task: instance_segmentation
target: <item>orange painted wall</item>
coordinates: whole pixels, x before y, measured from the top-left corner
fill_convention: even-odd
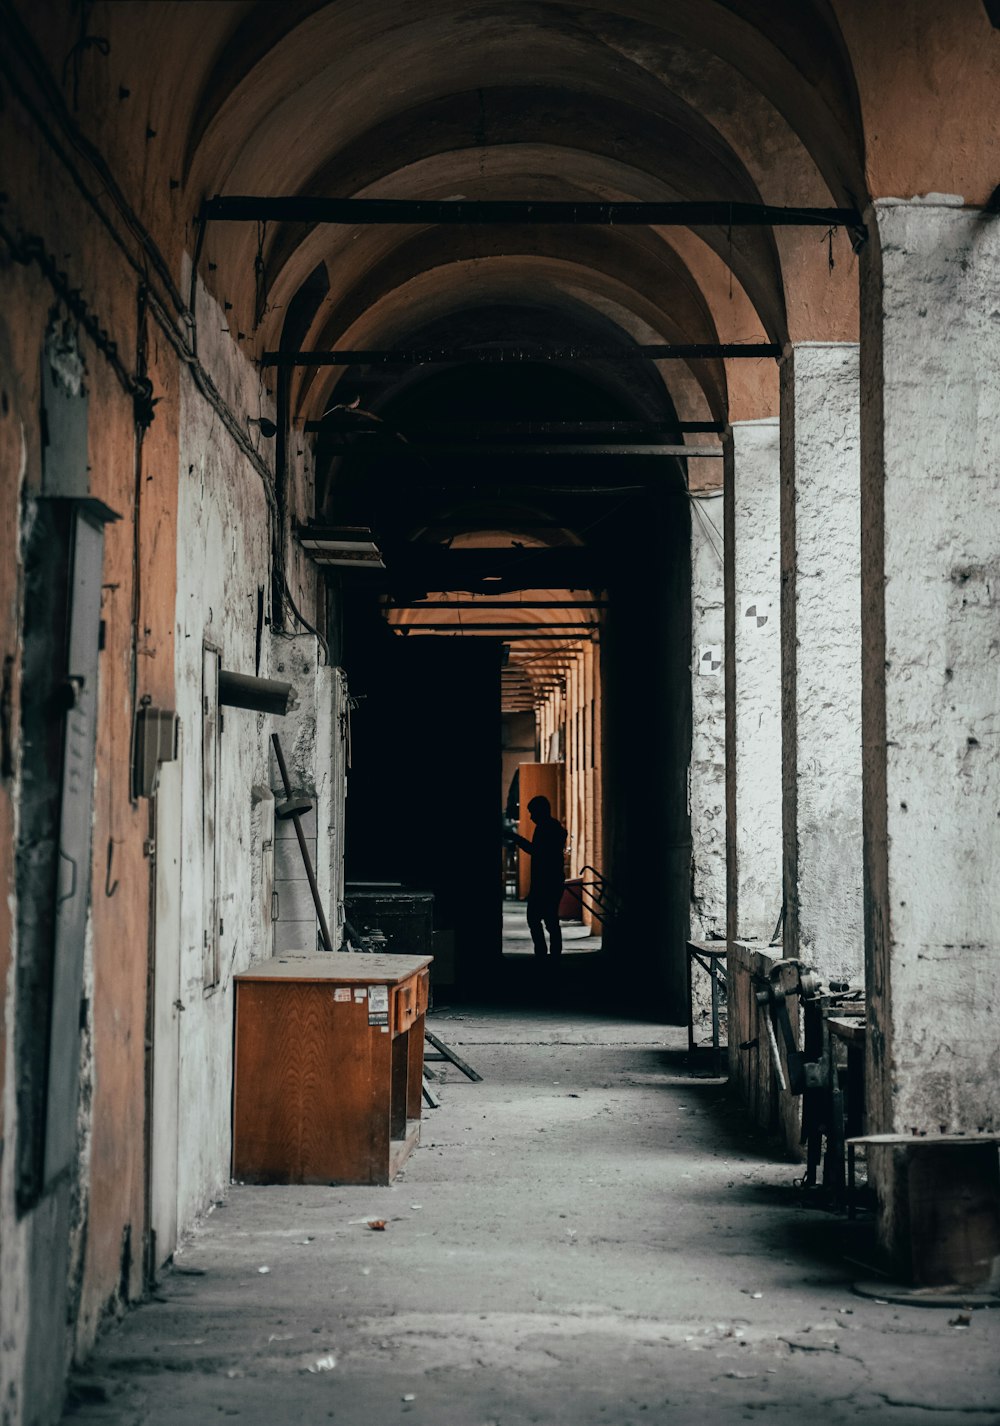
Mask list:
[[[992,28],[981,0],[832,0],[854,64],[864,123],[866,172],[870,197],[907,198],[932,192],[959,194],[971,205],[984,204],[998,183],[996,155],[1000,149],[1000,114],[996,101],[1000,86],[1000,30]]]

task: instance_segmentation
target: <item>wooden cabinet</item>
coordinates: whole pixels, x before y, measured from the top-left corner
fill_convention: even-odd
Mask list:
[[[258,964],[236,977],[232,1176],[247,1183],[389,1184],[419,1137],[425,1016],[427,1010],[430,956],[286,953]]]

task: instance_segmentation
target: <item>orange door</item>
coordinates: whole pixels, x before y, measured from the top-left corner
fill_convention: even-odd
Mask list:
[[[530,842],[535,828],[527,812],[528,803],[536,796],[543,795],[549,799],[553,814],[558,820],[563,821],[565,766],[561,763],[520,763],[519,768],[519,834]],[[527,897],[530,881],[530,855],[519,850],[518,857],[518,895],[522,900]]]

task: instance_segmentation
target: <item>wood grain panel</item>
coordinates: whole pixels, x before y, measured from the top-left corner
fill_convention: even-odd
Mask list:
[[[422,1108],[422,1090],[425,1018],[422,1012],[415,1021],[407,1037],[408,1043],[408,1068],[406,1106],[406,1118],[411,1121],[420,1119]]]
[[[330,983],[242,980],[238,983],[236,1037],[233,1147],[233,1175],[238,1181],[264,1183],[383,1183],[388,1181],[391,1075],[391,1036],[368,1024],[368,1001],[336,1001]]]

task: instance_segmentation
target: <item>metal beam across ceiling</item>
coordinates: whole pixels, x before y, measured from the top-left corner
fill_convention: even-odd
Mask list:
[[[488,632],[495,633],[509,630],[515,632],[545,629],[555,631],[567,630],[582,633],[590,633],[600,628],[597,624],[578,621],[558,621],[524,620],[526,621],[482,622],[474,622],[463,624],[457,621],[445,622],[441,621],[404,624],[389,624],[396,631],[408,632],[416,630],[425,631]]]
[[[201,210],[202,222],[289,222],[354,226],[456,224],[462,225],[675,226],[848,227],[863,236],[865,229],[860,211],[843,207],[781,206],[723,200],[697,201],[666,201],[450,200],[343,198],[311,196],[218,195],[205,201]]]
[[[624,444],[571,444],[553,445],[529,443],[519,444],[458,444],[403,441],[372,441],[364,440],[356,442],[337,442],[327,447],[327,453],[335,455],[357,455],[374,458],[384,457],[417,459],[432,456],[437,458],[504,457],[515,455],[531,456],[620,457],[722,458],[723,446],[686,446],[682,444],[646,445]]]
[[[493,634],[492,637],[502,643],[543,641],[551,643],[558,642],[564,646],[567,642],[580,643],[598,641],[596,633],[580,638],[570,634],[514,633],[516,634]],[[462,638],[469,637],[469,628],[463,630],[455,625],[453,633],[435,633],[433,637],[446,638]],[[404,636],[412,630],[420,631],[421,625],[404,627],[390,626],[396,636]]]
[[[492,612],[496,610],[529,610],[602,609],[609,607],[608,601],[585,600],[572,600],[566,601],[546,600],[526,601],[495,599],[485,595],[489,603],[478,603],[462,600],[408,601],[395,601],[387,607],[390,611],[411,610],[426,612],[455,609],[471,612]]]
[[[510,344],[463,348],[343,349],[323,352],[276,350],[264,352],[260,360],[263,367],[280,368],[302,367],[309,368],[376,365],[422,365],[476,363],[491,364],[589,361],[628,362],[643,360],[779,359],[783,348],[775,343],[697,343],[629,344],[543,348]]]
[[[616,420],[600,421],[547,420],[514,422],[445,422],[409,425],[399,432],[370,413],[352,410],[348,407],[334,407],[321,419],[304,423],[305,431],[315,433],[321,431],[331,435],[351,434],[360,438],[385,439],[387,431],[402,435],[408,441],[421,438],[464,439],[479,437],[491,437],[501,440],[544,437],[548,440],[564,438],[572,441],[603,440],[609,437],[624,436],[637,441],[662,435],[725,433],[725,425],[721,422]]]

